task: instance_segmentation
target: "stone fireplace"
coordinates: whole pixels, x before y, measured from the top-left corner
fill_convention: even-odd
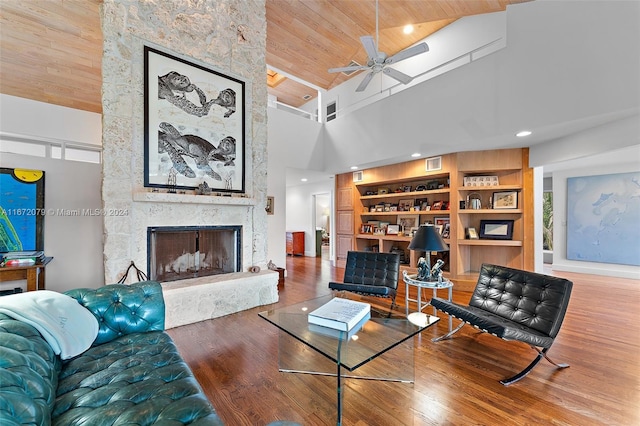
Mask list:
[[[164,282],[237,272],[242,271],[242,261],[241,226],[174,226],[170,227],[147,227],[148,278]]]
[[[267,217],[264,209],[267,189],[267,89],[264,77],[266,44],[265,1],[241,2],[234,0],[221,0],[214,2],[197,2],[188,0],[132,2],[128,0],[111,0],[101,3],[101,22],[104,41],[102,74],[103,172],[102,194],[104,211],[127,211],[126,215],[104,217],[104,263],[106,283],[116,283],[132,260],[142,270],[148,270],[147,229],[153,227],[199,226],[239,226],[240,247],[237,252],[241,266],[234,272],[163,282],[166,310],[165,328],[169,328],[276,302],[278,273],[267,270]],[[245,192],[241,194],[197,195],[192,189],[171,193],[162,189],[155,191],[144,186],[145,169],[144,152],[145,91],[144,46],[151,46],[246,82],[246,92],[241,106],[244,110],[244,166]],[[259,266],[262,270],[257,273],[248,272],[252,266]]]

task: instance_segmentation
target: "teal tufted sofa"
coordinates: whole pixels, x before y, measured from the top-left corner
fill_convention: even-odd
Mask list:
[[[149,281],[130,285],[110,285],[95,289],[78,289],[65,292],[94,314],[99,324],[99,332],[91,348],[71,359],[62,361],[34,327],[0,313],[0,426],[26,425],[89,426],[132,425],[223,425],[169,336],[164,331],[164,303],[160,283]]]

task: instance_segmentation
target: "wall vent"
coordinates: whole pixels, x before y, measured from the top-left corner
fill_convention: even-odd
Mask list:
[[[439,156],[437,157],[433,157],[425,159],[425,170],[428,171],[432,171],[441,170],[442,168],[442,158],[443,157]]]
[[[363,180],[363,171],[355,171],[357,172],[353,172],[353,182],[362,182]]]
[[[305,100],[308,100],[312,98],[312,96],[308,94],[306,94],[302,97],[304,101]]]

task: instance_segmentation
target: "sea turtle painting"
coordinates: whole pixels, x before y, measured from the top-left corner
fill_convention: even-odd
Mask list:
[[[194,159],[196,167],[215,180],[221,181],[222,177],[212,169],[209,163],[211,161],[221,162],[226,166],[233,166],[236,153],[236,148],[235,139],[231,137],[226,137],[222,139],[217,147],[210,142],[197,135],[187,134],[183,135],[173,126],[165,121],[159,124],[158,141],[158,152],[168,154],[177,172],[189,178],[195,178],[196,174],[192,168],[188,165],[184,157],[186,156]]]

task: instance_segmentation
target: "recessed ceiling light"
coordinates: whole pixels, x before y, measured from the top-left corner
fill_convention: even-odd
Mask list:
[[[517,137],[524,137],[528,136],[532,134],[532,132],[527,130],[522,130],[524,131],[520,131],[517,133],[516,134]]]
[[[410,25],[406,25],[403,29],[404,34],[408,34],[407,35],[412,33],[414,28],[413,27],[413,26],[409,24]]]
[[[421,156],[421,154],[416,152],[416,153],[411,154],[411,157],[416,158]]]
[[[306,182],[309,180],[306,178],[302,178],[301,180],[302,182]]]
[[[353,170],[357,170],[358,168],[358,166],[351,166],[350,169]]]

